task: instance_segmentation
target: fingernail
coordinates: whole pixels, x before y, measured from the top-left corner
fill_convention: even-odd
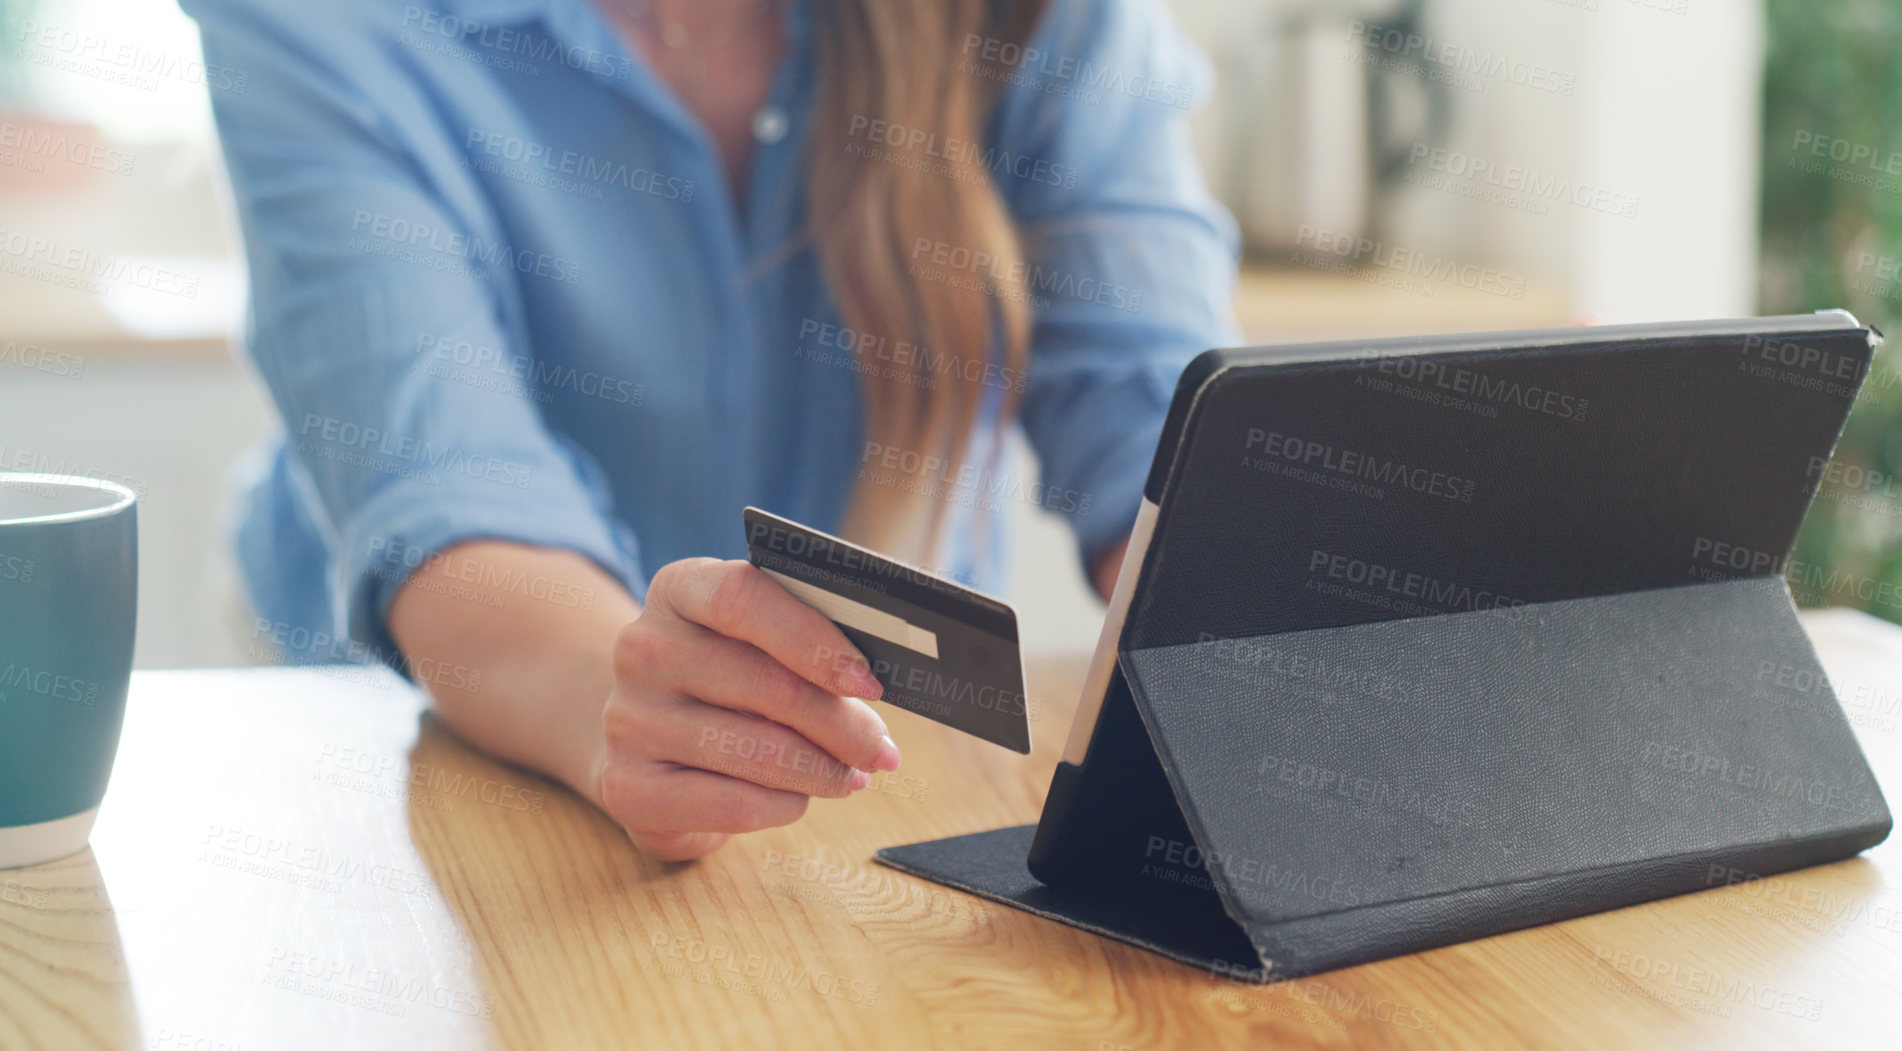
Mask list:
[[[876,757],[873,764],[873,769],[884,772],[892,772],[898,769],[902,761],[901,753],[891,738],[887,736],[881,738]]]
[[[854,769],[849,782],[851,791],[858,791],[868,787],[872,776],[866,771]]]
[[[882,694],[882,685],[873,675],[867,663],[861,660],[854,663],[849,677],[853,687],[853,695],[874,700]]]

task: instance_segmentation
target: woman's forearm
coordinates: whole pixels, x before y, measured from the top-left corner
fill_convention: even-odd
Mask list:
[[[454,546],[416,571],[398,592],[389,612],[389,629],[445,723],[482,750],[565,783],[598,806],[598,779],[604,756],[601,715],[614,683],[613,647],[621,630],[640,616],[640,607],[619,583],[584,556],[501,541],[475,541]],[[1127,543],[1103,553],[1092,572],[1094,589],[1107,600]]]
[[[614,683],[612,651],[618,632],[639,616],[640,607],[619,583],[586,558],[572,553],[498,541],[475,541],[454,546],[416,571],[398,593],[389,612],[389,630],[430,695],[437,713],[451,727],[483,751],[564,782],[597,805],[599,768],[603,758],[601,713]]]

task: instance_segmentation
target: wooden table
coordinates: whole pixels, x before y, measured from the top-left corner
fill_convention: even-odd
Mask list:
[[[0,1047],[318,1048],[1033,1047],[1123,1048],[1457,1046],[1702,1047],[1891,1046],[1902,1030],[1902,849],[1892,840],[1857,860],[1277,985],[1243,986],[1014,910],[977,901],[872,864],[874,847],[1034,820],[1054,764],[1083,664],[1080,659],[1033,662],[1037,752],[1028,761],[887,709],[907,764],[849,801],[817,802],[798,826],[742,838],[700,863],[667,866],[643,859],[609,821],[560,789],[472,753],[435,722],[404,683],[365,670],[155,672],[136,675],[121,755],[90,853],[34,869],[0,872]],[[1806,618],[1893,804],[1902,797],[1902,629],[1835,611]]]

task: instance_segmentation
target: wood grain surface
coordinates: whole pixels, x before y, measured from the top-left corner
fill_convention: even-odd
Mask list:
[[[1893,1047],[1902,1027],[1902,854],[1891,840],[1859,859],[1277,985],[1247,986],[875,866],[874,848],[1035,820],[1071,714],[1084,660],[1032,661],[1035,752],[1028,760],[887,708],[906,765],[848,801],[818,801],[798,826],[740,838],[700,863],[664,866],[641,857],[611,823],[560,788],[472,753],[434,721],[407,684],[367,669],[155,672],[135,676],[122,750],[90,852],[34,869],[0,871],[0,1049],[128,1047],[206,1051],[277,1048],[791,1048],[1622,1047]],[[1805,618],[1891,801],[1902,784],[1902,629],[1835,611]]]

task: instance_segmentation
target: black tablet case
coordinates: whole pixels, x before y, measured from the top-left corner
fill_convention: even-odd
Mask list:
[[[1882,841],[1892,820],[1798,619],[1782,572],[1879,336],[1839,310],[1810,316],[1210,352],[1181,380],[1145,495],[1161,507],[1120,639],[1118,666],[1082,765],[1060,764],[1040,823],[881,850],[886,865],[1242,979],[1288,978],[1484,936],[1842,858]]]

